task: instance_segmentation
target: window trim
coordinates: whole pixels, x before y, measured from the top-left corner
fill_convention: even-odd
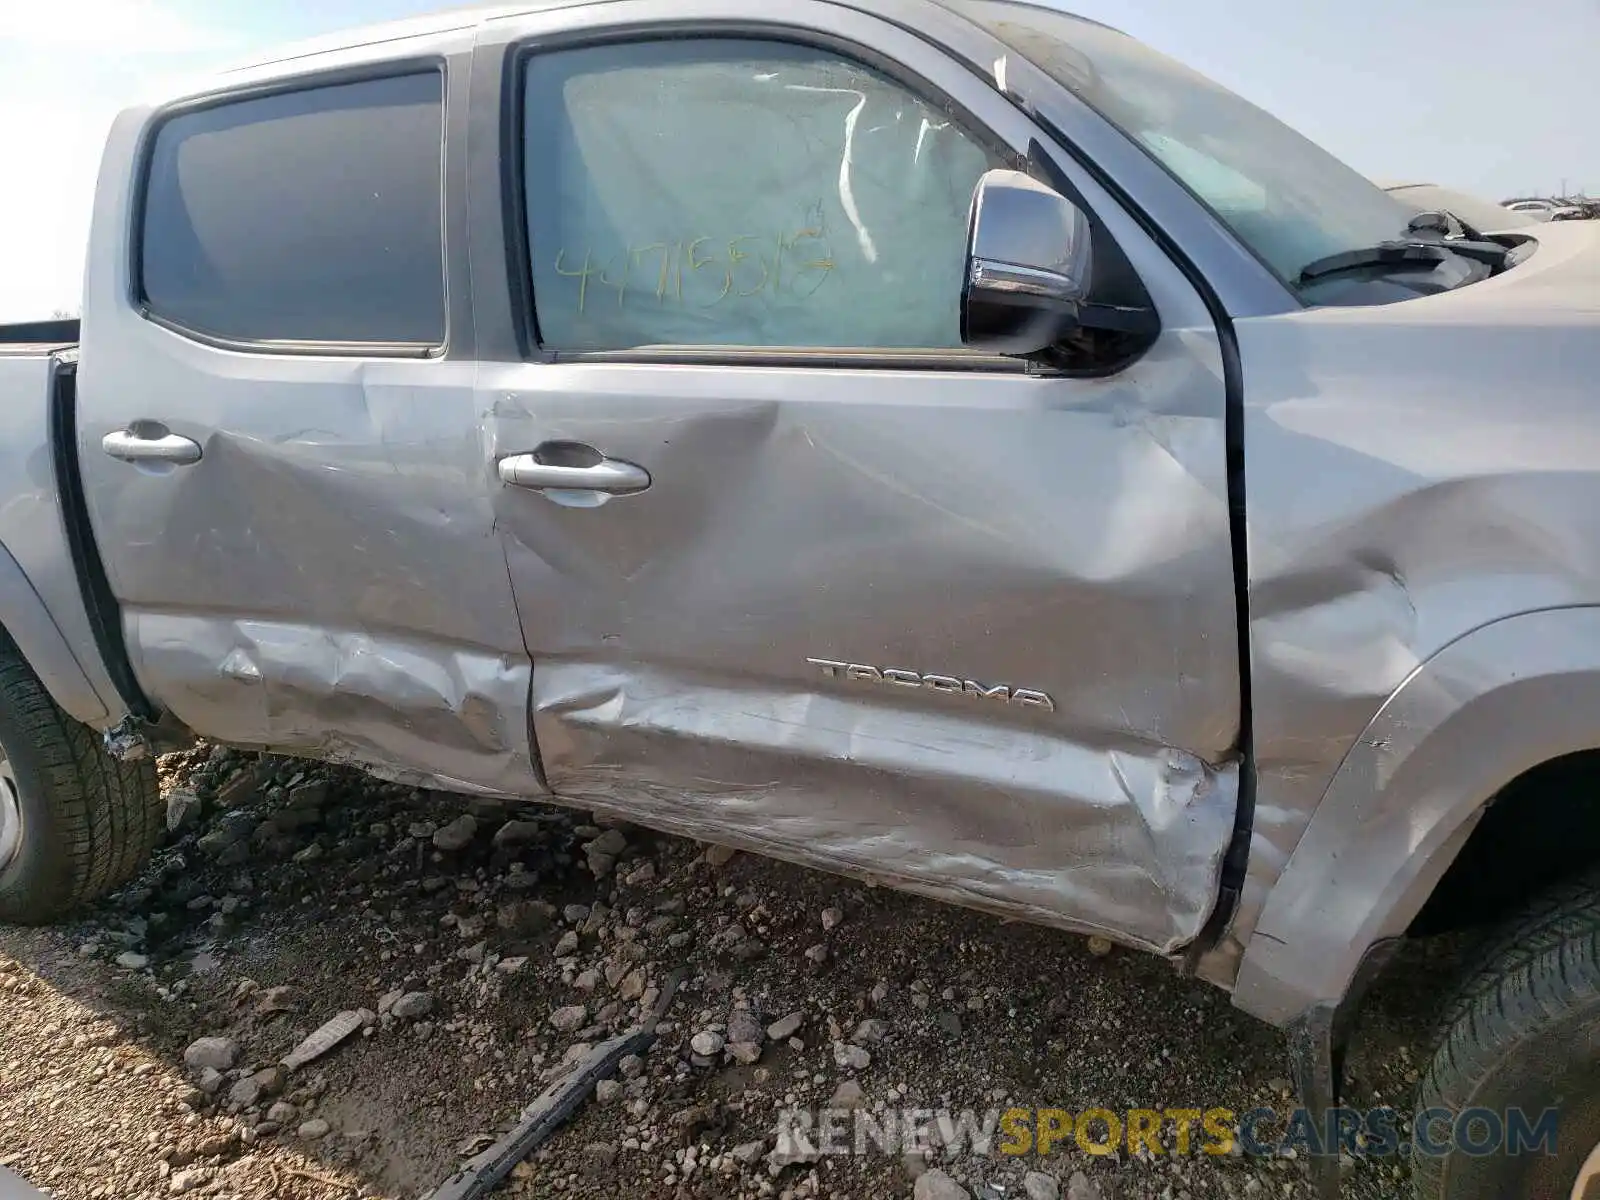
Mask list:
[[[907,89],[916,99],[944,110],[965,134],[1012,169],[1027,170],[1027,159],[958,101],[902,64],[847,37],[778,20],[689,18],[646,21],[600,29],[577,29],[519,39],[506,46],[502,62],[499,160],[506,276],[517,345],[524,363],[614,363],[798,367],[817,369],[953,370],[999,374],[1034,374],[1038,369],[1021,359],[960,349],[787,346],[648,345],[611,350],[553,350],[543,343],[538,325],[531,247],[527,230],[525,100],[527,68],[536,56],[596,46],[679,41],[744,40],[775,42],[834,53]]]
[[[371,63],[305,71],[247,85],[208,92],[158,108],[145,123],[134,156],[135,170],[126,243],[128,276],[127,301],[134,312],[149,323],[203,346],[242,353],[277,356],[441,359],[447,356],[452,339],[448,229],[449,219],[448,132],[451,78],[446,56],[434,52]],[[368,342],[230,337],[198,329],[154,311],[144,289],[144,229],[153,159],[159,134],[173,119],[243,102],[355,84],[434,74],[440,81],[439,124],[439,211],[440,279],[445,331],[438,342]]]

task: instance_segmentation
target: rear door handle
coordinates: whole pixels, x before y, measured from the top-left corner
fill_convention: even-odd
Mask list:
[[[188,465],[199,461],[202,456],[202,448],[195,440],[167,431],[165,426],[142,427],[145,423],[136,423],[127,429],[112,431],[101,440],[104,452],[111,457],[126,462],[156,462],[179,465]]]
[[[599,492],[611,495],[625,495],[645,491],[651,485],[651,477],[645,469],[631,463],[599,457],[599,461],[584,466],[566,465],[543,462],[537,452],[509,456],[498,461],[499,479],[510,485],[529,489],[571,492]]]

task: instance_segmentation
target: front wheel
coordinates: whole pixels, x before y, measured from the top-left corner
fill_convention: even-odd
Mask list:
[[[1561,889],[1509,933],[1461,991],[1418,1093],[1412,1169],[1416,1200],[1476,1200],[1479,1196],[1523,1200],[1600,1200],[1600,876]],[[1429,1126],[1424,1144],[1419,1144],[1424,1120]]]
[[[0,923],[46,924],[126,883],[137,873],[162,833],[163,816],[154,762],[120,763],[107,756],[94,732],[60,711],[9,638],[0,631]]]

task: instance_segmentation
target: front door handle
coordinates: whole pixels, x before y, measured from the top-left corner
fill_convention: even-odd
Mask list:
[[[561,492],[597,492],[612,495],[625,495],[644,491],[650,486],[651,477],[645,469],[634,464],[602,457],[595,451],[590,452],[597,461],[584,465],[543,461],[539,452],[514,455],[500,459],[497,466],[500,479],[509,485],[537,490],[551,490]]]
[[[102,441],[103,451],[111,457],[126,462],[155,462],[178,465],[188,465],[199,461],[202,456],[201,446],[193,439],[172,433],[162,426],[145,427],[141,421],[123,430],[116,430],[106,434]]]

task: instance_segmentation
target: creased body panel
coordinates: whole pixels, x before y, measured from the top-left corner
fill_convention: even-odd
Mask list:
[[[1213,902],[1208,886],[1232,825],[1238,775],[1234,765],[1214,769],[1183,751],[1137,745],[1089,748],[1043,729],[981,726],[962,712],[890,708],[851,697],[640,671],[603,663],[565,662],[536,669],[536,728],[554,788],[561,796],[678,833],[734,843],[801,863],[881,881],[936,898],[1052,925],[1102,933],[1165,952],[1197,930]]]
[[[629,54],[672,97],[677,79],[742,102],[640,120],[659,135],[641,156],[616,154],[600,120],[610,78],[539,68],[540,55],[565,56],[581,22],[553,13],[485,25],[475,62],[485,112],[522,112],[521,131],[485,119],[472,164],[474,316],[485,353],[478,398],[495,459],[548,452],[562,461],[612,461],[649,475],[648,489],[605,499],[503,488],[495,507],[533,668],[534,724],[551,791],[637,820],[1165,951],[1194,938],[1212,905],[1236,807],[1232,769],[1240,730],[1237,621],[1229,523],[1223,358],[1211,312],[1166,255],[1073,158],[1057,163],[1142,279],[1166,332],[1141,361],[1109,378],[1044,377],[955,350],[973,176],[982,163],[1052,152],[1040,129],[983,74],[1005,48],[936,5],[894,5],[892,17],[803,0],[761,10],[731,0],[621,1],[584,11],[586,31],[661,37],[664,23],[737,26],[741,37],[807,44],[807,54],[711,46]],[[522,329],[499,281],[508,259],[532,273],[534,325]],[[493,149],[520,131],[527,153],[522,205]],[[529,50],[528,77],[579,81],[527,96],[505,69]],[[631,362],[562,359],[579,347],[624,350]],[[940,48],[947,37],[964,46],[976,72]],[[662,207],[635,203],[665,188]]]
[[[530,672],[525,654],[498,654],[484,647],[453,646],[396,633],[201,615],[135,612],[128,619],[141,675],[163,681],[163,699],[179,719],[221,741],[356,765],[394,781],[458,792],[521,796],[534,790],[531,753],[524,716]]]
[[[526,795],[542,791],[526,721],[529,669],[488,497],[490,470],[475,420],[470,364],[427,361],[385,363],[220,353],[143,322],[118,329],[143,343],[136,378],[99,370],[84,379],[81,449],[96,532],[123,615],[134,666],[145,689],[199,733],[222,740],[336,759],[446,790]],[[131,416],[155,418],[201,445],[202,459],[185,467],[142,469],[105,458],[99,440]]]
[[[928,891],[1168,950],[1194,937],[1215,899],[1217,866],[1233,826],[1234,780],[1205,771],[1230,762],[1237,717],[1237,677],[1222,443],[1222,390],[1211,338],[1169,338],[1147,360],[1112,380],[1088,381],[931,372],[625,365],[485,367],[496,458],[552,440],[579,442],[650,471],[649,490],[580,509],[513,487],[499,494],[499,522],[533,661],[537,737],[551,791],[690,832],[743,838],[785,858],[890,877]],[[904,685],[908,676],[957,681],[953,692]],[[829,674],[810,658],[863,666]]]
[[[79,457],[93,528],[142,689],[204,736],[354,762],[390,776],[452,790],[527,795],[543,792],[527,724],[528,661],[488,495],[495,476],[479,427],[461,173],[473,29],[467,19],[413,38],[358,44],[285,70],[266,66],[195,86],[215,107],[125,111],[107,141],[88,258],[78,410]],[[294,187],[302,208],[279,215],[261,208],[259,137],[274,137]],[[187,151],[155,152],[202,111],[220,124],[190,147],[217,156],[204,171],[174,167]],[[106,435],[117,441],[182,439],[199,457],[107,456]],[[443,70],[444,88],[403,103],[375,77],[420,71]],[[165,267],[198,264],[152,294],[137,264],[166,253]],[[441,343],[428,353],[406,340],[432,330],[435,271],[443,296]],[[274,110],[240,109],[240,90],[281,83]],[[411,324],[393,281],[409,281],[430,321]]]
[[[1253,1014],[1281,1025],[1312,1004],[1339,1001],[1369,944],[1402,936],[1485,812],[1484,800],[1533,767],[1597,745],[1594,713],[1600,710],[1600,607],[1546,609],[1493,622],[1452,643],[1406,680],[1363,732],[1341,766],[1264,910],[1236,982],[1236,1003]],[[1587,798],[1574,793],[1571,804],[1581,806]]]
[[[1529,261],[1497,278],[1454,292],[1375,308],[1330,309],[1237,323],[1247,387],[1246,432],[1252,656],[1259,788],[1247,886],[1229,940],[1205,968],[1208,977],[1228,981],[1268,894],[1357,738],[1397,687],[1441,649],[1482,626],[1517,613],[1600,602],[1600,237],[1581,223],[1540,233],[1541,246]]]

